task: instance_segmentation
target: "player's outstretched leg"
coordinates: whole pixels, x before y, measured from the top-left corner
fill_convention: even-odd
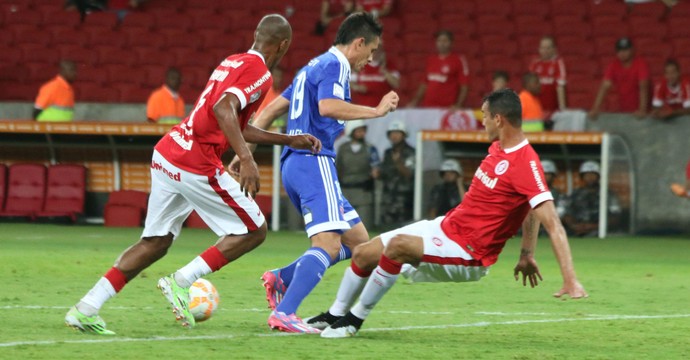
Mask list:
[[[333,324],[326,328],[321,332],[321,337],[326,338],[342,338],[351,337],[355,336],[361,327],[364,320],[357,317],[350,312],[349,312]]]
[[[271,310],[275,310],[278,305],[281,301],[287,289],[287,287],[281,277],[281,269],[274,269],[265,272],[260,279],[263,281],[263,287],[265,288],[268,305]]]
[[[102,335],[115,335],[115,332],[106,329],[106,323],[99,315],[87,316],[82,313],[74,306],[68,311],[65,317],[65,324],[70,327],[81,332]]]
[[[319,333],[322,331],[308,325],[300,318],[293,314],[287,314],[273,310],[268,319],[268,326],[272,329],[290,333]]]

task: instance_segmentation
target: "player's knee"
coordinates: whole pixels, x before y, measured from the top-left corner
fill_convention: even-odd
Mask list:
[[[389,259],[401,261],[409,252],[409,240],[404,236],[400,235],[396,235],[390,239],[383,252],[385,256],[389,258]]]
[[[249,233],[249,240],[253,242],[256,246],[260,245],[266,239],[267,233],[267,225],[265,221],[258,229]]]
[[[373,270],[377,264],[379,259],[381,255],[380,248],[373,242],[369,242],[360,245],[355,248],[352,252],[352,261],[354,261],[357,266],[363,269]]]
[[[150,252],[161,256],[166,254],[173,241],[173,234],[169,234],[165,236],[146,237],[141,239],[142,244],[144,244],[146,249]]]

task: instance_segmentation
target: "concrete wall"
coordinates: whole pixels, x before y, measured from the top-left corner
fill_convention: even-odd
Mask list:
[[[690,117],[682,117],[667,121],[648,119],[637,120],[631,116],[616,114],[604,114],[596,121],[587,121],[587,131],[604,131],[622,135],[630,147],[636,172],[635,184],[637,233],[667,233],[681,231],[690,234],[690,201],[674,196],[669,189],[670,182],[685,182],[685,168],[690,156]]]

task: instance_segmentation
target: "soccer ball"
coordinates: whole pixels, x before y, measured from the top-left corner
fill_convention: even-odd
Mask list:
[[[200,278],[193,283],[189,290],[190,300],[189,308],[192,314],[197,322],[205,321],[211,317],[218,307],[220,299],[219,300],[219,295],[215,287],[210,281]]]

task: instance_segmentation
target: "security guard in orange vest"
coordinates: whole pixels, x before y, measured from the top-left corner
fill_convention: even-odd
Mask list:
[[[169,68],[166,74],[165,84],[152,93],[148,100],[147,107],[147,117],[150,122],[165,124],[176,124],[181,122],[184,118],[185,112],[184,108],[185,104],[178,92],[182,81],[181,73],[175,68]]]
[[[40,89],[34,105],[33,118],[36,120],[46,122],[53,122],[72,121],[74,117],[74,92],[71,83],[75,80],[77,71],[75,63],[68,60],[64,60],[60,62],[60,73],[52,80],[42,85]]]

